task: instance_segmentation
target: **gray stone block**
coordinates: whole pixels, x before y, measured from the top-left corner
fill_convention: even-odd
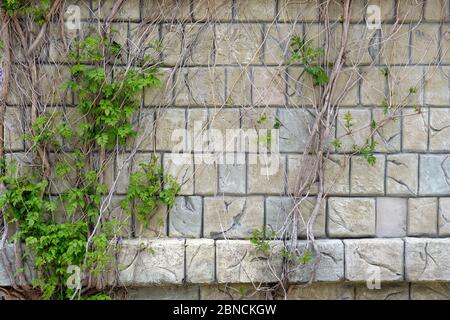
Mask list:
[[[245,164],[224,164],[219,166],[219,192],[222,192],[234,194],[245,194],[246,190],[246,168]]]
[[[450,193],[450,155],[433,155],[430,154],[426,155],[420,155],[420,185],[419,194],[424,195],[441,195]]]
[[[191,283],[213,283],[215,280],[215,244],[213,239],[191,239],[186,241],[186,282]]]
[[[356,294],[355,299],[358,300],[409,300],[409,283],[381,283],[379,288],[369,289],[366,284],[362,284],[356,285]]]
[[[314,117],[308,110],[302,109],[279,109],[279,119],[281,123],[280,132],[280,152],[302,152],[310,137],[309,130],[313,122]]]
[[[376,233],[378,237],[401,237],[406,236],[407,205],[407,198],[393,198],[381,197],[377,199],[377,216]]]
[[[198,196],[180,196],[175,199],[173,208],[170,210],[169,217],[169,235],[172,237],[201,237],[202,205],[202,198]]]

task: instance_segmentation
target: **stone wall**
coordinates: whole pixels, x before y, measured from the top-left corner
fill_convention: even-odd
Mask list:
[[[302,65],[290,62],[289,42],[293,35],[300,35],[320,48],[324,42],[324,25],[320,24],[317,1],[261,0],[128,0],[113,22],[116,40],[128,48],[130,58],[133,52],[137,31],[144,23],[148,28],[145,34],[148,50],[163,61],[161,88],[143,91],[138,135],[142,142],[135,157],[140,161],[148,160],[154,152],[158,155],[165,171],[177,177],[182,187],[172,210],[161,209],[157,216],[164,223],[156,228],[146,229],[127,216],[121,258],[126,268],[120,274],[121,283],[131,288],[130,298],[210,299],[217,298],[265,297],[264,290],[254,291],[257,287],[276,282],[281,271],[281,241],[271,241],[272,254],[266,257],[248,241],[253,231],[265,227],[279,230],[293,206],[292,196],[302,153],[308,140],[319,92],[311,83],[296,81],[304,70]],[[333,135],[342,140],[342,147],[332,152],[325,164],[327,197],[313,228],[321,256],[314,284],[306,288],[292,286],[288,298],[309,299],[399,299],[449,298],[450,264],[450,140],[450,8],[447,0],[414,1],[410,0],[353,0],[347,60],[333,97],[340,106]],[[279,167],[273,175],[264,174],[262,162],[254,163],[248,149],[239,164],[195,161],[197,154],[189,153],[185,164],[176,163],[172,150],[179,142],[170,138],[175,129],[187,129],[184,138],[193,145],[197,142],[194,127],[200,121],[210,129],[272,129],[279,123]],[[56,42],[43,55],[41,69],[46,71],[41,85],[45,95],[56,107],[75,102],[71,93],[55,93],[54,84],[68,77],[68,68]],[[21,127],[26,116],[20,109],[20,95],[18,91],[9,98],[7,134],[8,157],[27,162]],[[82,36],[87,27],[106,14],[114,2],[107,0],[99,10],[96,1],[71,1],[81,7],[82,28],[76,36]],[[118,170],[128,153],[124,152],[109,167],[111,181],[117,179],[116,199],[123,197],[129,172]],[[335,55],[341,29],[341,9],[338,1],[330,1],[332,39],[329,54]],[[372,167],[362,155],[351,155],[354,145],[362,145],[369,138],[377,142],[375,149],[376,162]],[[366,6],[374,3],[381,8],[382,29],[369,30],[365,22]],[[400,114],[371,136],[371,122],[386,119],[384,100],[401,108]],[[307,281],[312,268],[300,264],[290,280],[295,284]],[[366,282],[376,269],[382,289],[368,290]],[[313,187],[305,204],[305,220],[312,209],[317,188]],[[345,114],[352,113],[354,133],[345,137]],[[305,224],[299,221],[299,247],[304,246]],[[0,285],[8,285],[6,277],[0,270]],[[144,251],[135,258],[143,244],[151,248],[151,252]],[[123,216],[119,208],[113,208],[114,216]],[[161,50],[154,50],[153,43],[161,43]]]

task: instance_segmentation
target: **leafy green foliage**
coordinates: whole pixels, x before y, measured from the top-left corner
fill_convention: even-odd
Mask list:
[[[51,0],[1,0],[1,7],[5,10],[7,14],[11,16],[15,14],[19,16],[26,15],[32,16],[37,24],[44,24],[46,16],[51,6]]]
[[[268,239],[274,238],[276,234],[272,231],[267,230],[264,226],[262,229],[255,229],[252,233],[250,240],[251,244],[259,251],[263,253],[263,254],[267,256],[270,254],[270,250],[271,248],[270,243]]]
[[[376,142],[372,140],[372,141],[367,140],[364,146],[360,147],[355,147],[357,153],[363,156],[366,160],[370,166],[374,166],[376,162],[376,158],[374,154],[376,145],[377,144]]]

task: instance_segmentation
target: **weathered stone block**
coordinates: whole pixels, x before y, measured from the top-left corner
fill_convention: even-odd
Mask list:
[[[43,103],[53,104],[66,103],[72,103],[72,96],[69,90],[65,90],[63,87],[64,83],[71,80],[71,74],[70,67],[62,65],[57,65],[53,64],[51,65],[41,65],[39,71],[39,84],[41,91],[41,99]]]
[[[411,300],[450,300],[450,284],[447,282],[422,282],[424,283],[419,282],[419,283],[411,283],[410,296]]]
[[[385,110],[376,108],[372,110],[373,119],[377,125],[384,124],[378,128],[374,134],[373,138],[376,143],[375,150],[378,152],[396,152],[400,151],[401,135],[401,121],[395,118],[393,119],[388,119],[392,114],[385,114]]]
[[[348,50],[348,60],[346,60],[346,64],[351,66],[355,65],[364,64],[370,64],[377,60],[378,53],[377,50],[379,40],[378,39],[378,34],[377,30],[369,30],[366,25],[362,24],[354,24],[350,25],[348,42],[347,46]],[[340,44],[340,36],[336,42],[337,46],[335,47],[339,48]],[[360,19],[363,19],[364,15],[360,15]]]
[[[362,147],[366,144],[367,140],[370,136],[370,130],[371,114],[370,110],[362,110],[338,109],[337,128],[337,138],[341,141],[342,145],[340,151],[348,152],[352,152],[354,150],[354,146]],[[352,121],[351,122],[351,128],[346,128],[346,123],[345,118],[347,113],[351,114]]]
[[[235,141],[236,136],[234,134],[240,127],[240,119],[241,117],[239,108],[218,108],[208,110],[209,114],[210,129],[209,133],[209,147],[208,151],[215,152],[225,151],[230,154],[236,153],[236,159],[230,162],[232,163],[244,163],[243,159],[245,148],[239,149],[235,146],[236,139]]]
[[[450,109],[442,109],[430,108],[430,138],[429,136],[430,144],[430,151],[446,151],[450,150],[450,142],[448,138],[450,134]]]
[[[411,30],[412,45],[411,48],[412,52],[411,63],[418,64],[429,64],[436,63],[438,59],[439,51],[439,32],[440,28],[439,24],[420,24],[416,26]]]
[[[286,100],[285,99],[286,86],[285,75],[285,67],[275,67],[271,68],[261,67],[254,67],[254,76],[252,92],[252,100],[255,105],[261,106],[284,105]]]
[[[148,216],[144,218],[140,218],[135,216],[134,230],[137,237],[150,238],[163,238],[167,236],[168,209],[167,205],[161,204],[153,212],[149,212]]]
[[[183,42],[184,46],[182,50],[187,53],[186,62],[187,65],[204,64],[211,64],[214,60],[215,55],[214,42],[214,32],[213,25],[209,24],[201,24],[198,23],[194,24],[189,24],[185,25]]]
[[[147,88],[144,89],[144,106],[165,106],[171,103],[173,99],[172,98],[174,88],[174,84],[172,80],[173,76],[172,73],[174,69],[166,68],[160,68],[159,71],[159,76],[160,84],[161,85]]]
[[[424,9],[424,19],[427,21],[439,22],[443,21],[447,21],[449,16],[449,4],[448,0],[429,0],[424,3],[425,8]]]
[[[239,21],[265,21],[270,22],[275,19],[275,9],[276,5],[273,0],[237,0],[235,4],[236,18]]]
[[[175,197],[174,205],[169,212],[169,236],[174,237],[191,237],[198,238],[201,236],[202,214],[202,198],[198,196]]]
[[[418,191],[418,154],[400,154],[396,155],[387,155],[387,170],[386,193],[392,195],[417,195]]]
[[[450,236],[450,198],[446,197],[442,198],[439,198],[439,202],[438,223],[439,223],[438,228],[438,232],[439,236],[443,237]]]
[[[358,300],[409,300],[409,283],[382,283],[380,289],[368,289],[366,284],[360,284],[356,285],[356,294],[355,299]]]
[[[446,67],[438,66],[440,67],[429,67],[425,68],[425,104],[431,106],[448,106],[450,98],[449,94],[448,85],[448,79],[450,68]]]
[[[118,154],[116,162],[115,175],[117,182],[116,192],[121,193],[126,193],[129,183],[130,174],[134,173],[138,171],[142,171],[142,168],[139,164],[143,163],[146,164],[150,163],[151,160],[154,155],[149,153],[138,153],[134,154],[134,159],[131,159],[129,153]],[[157,163],[159,164],[162,162],[158,159]]]
[[[271,163],[264,161],[263,157],[259,157],[257,163],[248,163],[248,193],[282,194],[284,193],[286,181],[286,157],[283,155],[274,154],[273,157],[277,157],[277,159]]]
[[[181,284],[184,278],[185,248],[185,241],[172,239],[162,240],[144,240],[134,239],[122,241],[120,245],[119,258],[119,280],[122,285],[133,286],[139,286],[169,284]]]
[[[313,283],[307,286],[290,286],[288,293],[288,298],[294,300],[354,300],[354,289],[352,285],[344,282],[336,282],[334,283]]]
[[[363,105],[367,105],[371,106],[376,105],[380,105],[385,97],[385,90],[386,78],[384,74],[382,68],[370,67],[361,68],[361,102]]]
[[[388,77],[390,92],[390,99],[389,103],[394,107],[403,106],[412,106],[414,107],[423,105],[423,94],[424,89],[423,86],[423,71],[422,67],[415,66],[413,67],[393,67],[389,68],[389,73]]]
[[[375,236],[375,221],[376,217],[375,210],[375,200],[372,198],[344,198],[332,197],[328,199],[328,235],[331,237],[354,237]]]
[[[320,98],[320,93],[318,87],[313,86],[312,78],[307,75],[302,67],[291,66],[287,68],[287,94],[288,104],[291,106],[301,107],[306,106],[316,106]]]
[[[298,188],[304,183],[305,177],[304,172],[310,173],[313,169],[316,164],[317,159],[312,156],[300,154],[287,154],[287,183],[288,181],[287,189],[287,193],[291,195],[296,193]],[[314,178],[309,188],[309,194],[312,195],[317,194],[318,190],[318,184],[317,177],[312,177]]]
[[[359,102],[358,92],[359,80],[359,75],[354,69],[346,68],[339,73],[338,78],[336,84],[335,90],[332,97],[333,102],[340,106],[356,106]]]
[[[181,22],[189,20],[191,15],[190,8],[190,3],[182,0],[144,0],[142,4],[142,20],[150,22],[169,21],[177,20]]]
[[[146,61],[149,63],[156,62],[160,61],[161,57],[161,52],[163,48],[162,42],[160,38],[160,31],[161,29],[159,24],[136,23],[130,22],[129,25],[129,33],[127,39],[128,45],[128,49],[130,56],[134,59],[141,59]]]
[[[330,194],[348,194],[350,190],[350,176],[349,171],[350,165],[350,161],[349,157],[342,155],[331,155],[324,161],[324,187],[326,192]]]
[[[184,154],[166,153],[163,158],[163,167],[165,174],[172,175],[180,186],[179,195],[192,195],[194,190],[193,161],[193,155],[186,153]]]
[[[194,2],[194,6],[193,13],[195,20],[220,21],[227,21],[231,20],[232,16],[232,3],[227,0],[200,0]]]
[[[318,0],[308,0],[299,2],[292,0],[280,0],[278,9],[280,13],[279,15],[280,20],[289,22],[294,21],[302,21],[306,22],[317,21],[319,16],[318,5]]]
[[[138,114],[137,113],[135,129],[137,133],[136,140],[137,151],[144,151],[149,152],[154,150],[155,140],[154,122],[154,118],[155,110],[151,109],[142,108]]]
[[[123,3],[123,4],[114,16],[112,21],[122,20],[135,21],[140,21],[140,0],[131,0]],[[106,20],[109,16],[113,8],[116,3],[114,0],[107,0],[100,2],[92,2],[92,12],[93,18],[97,19]]]
[[[264,200],[262,196],[252,196],[250,197],[206,197],[204,200],[204,233],[205,237],[214,238],[242,238],[249,237],[255,229],[262,229],[264,222]]]
[[[351,173],[351,194],[384,194],[385,156],[376,155],[376,162],[371,166],[366,159],[362,156],[353,156],[351,159],[351,164],[352,168]]]
[[[181,145],[184,149],[185,146],[183,142],[187,140],[185,131],[186,121],[185,109],[164,109],[162,110],[158,110],[155,115],[156,149],[159,150],[179,152],[183,150],[174,150],[174,148]]]
[[[280,135],[280,152],[303,152],[303,150],[310,138],[310,132],[309,130],[312,125],[314,120],[314,116],[309,110],[301,109],[279,109],[279,119],[281,123],[279,137]]]
[[[450,239],[405,238],[405,248],[406,280],[411,281],[448,281],[450,278],[450,251],[449,249]]]
[[[281,241],[270,241],[271,250],[268,256],[256,249],[249,241],[241,240],[228,241],[226,240],[216,240],[217,274],[217,279],[218,283],[228,283],[271,282],[276,282],[281,273],[282,263],[282,258],[281,253],[282,245]]]
[[[227,164],[219,165],[219,192],[222,192],[234,194],[245,194],[247,181],[246,176],[246,167],[245,163],[243,164]]]
[[[216,27],[216,38],[217,50],[216,63],[221,64],[246,64],[253,63],[251,64],[259,63],[262,52],[262,33],[261,26],[254,24],[246,25],[245,32],[242,32],[242,26],[239,24],[218,24]]]
[[[433,155],[430,154],[426,155],[420,155],[420,170],[419,174],[420,178],[419,193],[422,195],[431,195],[448,194],[450,191],[450,182],[448,177],[450,176],[450,160],[449,155]]]
[[[291,50],[290,47],[291,40],[293,36],[301,36],[303,33],[303,26],[300,24],[272,24],[267,26],[265,45],[264,56],[264,62],[270,64],[280,64],[285,63],[289,59]]]
[[[444,63],[448,63],[450,60],[450,27],[445,24],[443,24],[441,30],[441,39],[440,43],[441,53],[441,62]]]
[[[382,25],[382,32],[381,32],[383,36],[381,40],[382,45],[380,53],[381,63],[386,64],[403,64],[408,63],[409,59],[409,25],[386,25]]]
[[[422,108],[420,112],[416,112],[415,110],[407,109],[402,111],[403,132],[402,137],[403,151],[423,151],[427,150],[428,132],[428,114],[429,110],[426,108]]]
[[[126,297],[127,300],[199,300],[199,288],[196,286],[162,286],[164,287],[156,286],[150,286],[152,287],[132,288],[128,288],[128,293]]]
[[[215,245],[214,240],[204,239],[193,239],[191,240],[186,240],[186,281],[189,283],[213,283],[215,280]]]
[[[204,195],[215,195],[218,191],[218,168],[217,164],[213,163],[209,164],[210,163],[198,163],[196,160],[195,165],[194,177],[195,183],[195,194]],[[197,157],[198,156],[194,155],[194,162]]]
[[[294,268],[294,272],[289,277],[290,281],[295,282],[306,282],[310,280],[313,271],[315,260],[318,259],[317,269],[315,270],[314,281],[339,281],[344,279],[344,246],[341,240],[318,240],[317,243],[319,254],[313,253],[313,261],[307,264],[303,264],[297,263]],[[302,241],[298,245],[299,255],[302,256],[306,249],[306,241]]]
[[[7,107],[5,111],[4,120],[4,147],[6,152],[20,151],[24,149],[23,130],[24,122],[22,118],[22,112],[17,108]]]
[[[423,6],[424,2],[420,1],[412,0],[399,0],[397,6],[397,18],[401,23],[410,22],[417,22],[421,20],[422,18]]]
[[[343,240],[345,248],[345,274],[346,280],[353,281],[366,281],[373,278],[374,275],[379,276],[379,281],[400,281],[404,279],[403,267],[404,242],[400,239],[356,239],[354,240]]]
[[[437,219],[438,203],[437,198],[409,198],[408,201],[408,236],[433,236],[437,235]]]
[[[401,237],[406,236],[407,212],[407,199],[403,198],[393,198],[381,197],[376,199],[377,212],[376,233],[378,237]]]
[[[252,71],[250,67],[242,66],[238,68],[236,67],[228,67],[225,69],[226,75],[226,101],[225,99],[227,105],[242,105],[246,106],[251,104],[251,75]]]

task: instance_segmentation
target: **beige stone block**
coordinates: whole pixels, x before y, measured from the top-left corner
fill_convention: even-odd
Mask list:
[[[430,151],[448,151],[450,148],[449,133],[450,135],[450,109],[441,109],[431,108],[430,111]]]
[[[378,152],[396,152],[400,151],[401,135],[401,119],[397,118],[391,118],[392,116],[391,112],[385,113],[385,110],[376,108],[378,109],[373,109],[373,119],[376,123],[377,127],[376,131],[374,134],[373,138],[376,143],[375,150]]]
[[[369,289],[367,284],[360,284],[356,285],[356,294],[355,299],[358,300],[409,300],[409,283],[382,283],[381,288]]]
[[[156,117],[155,123],[156,141],[156,149],[168,151],[180,146],[185,147],[186,136],[184,131],[186,123],[185,114],[185,109],[161,109],[156,111],[155,117]],[[174,150],[179,152],[180,150]]]
[[[261,196],[239,197],[227,197],[208,197],[204,198],[204,236],[210,238],[247,238],[251,236],[252,232],[256,229],[262,229],[264,222],[264,198]]]
[[[155,121],[154,117],[155,111],[152,109],[142,108],[138,114],[139,120],[135,127],[137,133],[136,140],[136,145],[139,151],[152,151],[155,145],[154,141],[155,141],[154,121]]]
[[[131,0],[123,3],[123,4],[114,16],[112,21],[122,20],[129,21],[140,21],[140,0]],[[116,2],[117,1],[111,0],[106,0],[102,1],[92,1],[92,14],[94,19],[98,19],[105,20],[109,17]]]
[[[354,151],[355,146],[360,147],[366,145],[367,140],[370,138],[371,128],[370,129],[371,115],[370,110],[364,110],[338,109],[337,128],[337,139],[341,140],[342,146],[340,150],[341,151],[349,152]],[[350,128],[345,127],[347,124],[345,118],[347,113],[350,114],[352,119]]]
[[[316,106],[320,99],[320,94],[319,87],[313,86],[313,82],[311,77],[306,73],[302,67],[288,67],[287,70],[287,98],[289,106],[297,106],[299,107],[307,105],[308,106]]]
[[[385,98],[385,90],[386,78],[383,72],[385,71],[381,68],[371,67],[366,67],[361,69],[361,103],[364,105],[380,105]]]
[[[142,7],[142,20],[150,22],[171,21],[176,20],[182,22],[190,20],[191,16],[190,5],[190,1],[178,0],[143,0]]]
[[[165,174],[172,175],[180,186],[179,195],[192,195],[194,191],[193,157],[192,154],[185,153],[183,154],[169,153],[165,153],[163,159],[163,166]]]
[[[400,23],[411,22],[419,22],[422,18],[422,16],[424,1],[410,0],[399,0],[397,4],[397,19],[399,19]]]
[[[232,2],[225,0],[198,0],[194,2],[194,7],[193,12],[195,20],[218,21],[227,21],[231,20],[232,16]]]
[[[215,280],[215,242],[211,239],[190,239],[186,241],[186,282],[191,283],[213,283]]]
[[[41,101],[44,103],[53,104],[68,103],[72,103],[72,96],[69,90],[65,90],[63,87],[64,83],[65,83],[71,80],[71,72],[69,66],[59,65],[41,65],[39,70],[38,81],[38,85],[41,91]]]
[[[290,61],[290,56],[291,50],[290,46],[291,40],[293,36],[298,36],[302,37],[303,31],[303,24],[270,24],[266,26],[265,37],[264,62],[270,64],[282,64]]]
[[[395,1],[393,0],[369,0],[366,5],[376,5],[380,7],[381,11],[381,21],[384,22],[388,21],[392,21],[394,20],[395,8]],[[365,18],[367,19],[367,14],[366,12]]]
[[[210,109],[209,112],[210,129],[209,134],[209,152],[222,151],[227,151],[231,153],[236,152],[240,153],[244,151],[236,148],[234,144],[234,136],[233,132],[240,128],[240,110],[236,108],[218,108],[214,109]]]
[[[343,69],[339,75],[337,79],[336,86],[334,90],[333,97],[333,102],[340,106],[356,106],[359,102],[358,92],[359,80],[360,78],[357,72],[353,69]]]
[[[160,84],[156,86],[149,87],[144,89],[144,106],[166,106],[171,103],[172,99],[173,88],[174,84],[172,80],[172,75],[173,69],[165,68],[161,68],[158,72],[157,76],[160,82]]]
[[[401,64],[408,63],[409,57],[409,25],[382,25],[381,54],[381,63],[386,64]]]
[[[294,300],[354,300],[354,289],[352,285],[347,283],[341,282],[329,283],[312,283],[311,285],[305,286],[301,285],[297,286],[290,286],[288,293],[288,298]]]
[[[286,158],[282,155],[273,155],[277,157],[277,161],[269,157],[268,156],[267,163],[263,157],[258,157],[258,161],[248,164],[248,188],[247,193],[282,194],[284,193],[286,177],[286,164],[285,166]],[[272,164],[270,160],[273,160]]]
[[[372,30],[368,29],[365,24],[353,24],[355,25],[350,25],[349,32],[346,57],[346,64],[348,65],[371,64],[377,57],[376,53],[375,48],[378,44],[377,31],[376,29]],[[336,41],[338,49],[340,46],[340,36]],[[361,15],[362,20],[363,15]]]
[[[415,196],[418,192],[418,154],[399,154],[397,155],[387,155],[387,164],[386,191],[388,195],[406,195]]]
[[[329,194],[348,194],[350,190],[349,171],[350,163],[350,159],[346,156],[342,155],[331,155],[324,161],[324,187],[325,191]]]
[[[309,220],[315,208],[317,201],[315,197],[308,197],[301,202],[300,207],[300,215],[298,218],[298,235],[303,238],[307,237],[306,236],[307,226]],[[325,231],[326,225],[326,201],[327,200],[323,199],[318,208],[317,215],[313,224],[312,225],[312,229],[311,231],[315,238],[322,238],[327,236]]]
[[[424,17],[426,21],[430,21],[437,22],[446,21],[448,20],[449,12],[449,1],[447,0],[428,0],[424,2],[425,7],[424,10]]]
[[[384,183],[385,161],[385,156],[375,155],[376,161],[373,166],[368,163],[367,159],[361,156],[353,156],[351,159],[351,194],[384,194]]]
[[[264,106],[273,105],[284,105],[285,103],[286,82],[285,79],[285,68],[282,67],[278,68],[273,68],[256,67],[254,70],[253,93],[253,104],[258,105]]]
[[[437,222],[438,202],[437,198],[409,198],[408,201],[408,236],[436,236],[437,232]]]
[[[287,173],[287,190],[288,194],[293,194],[297,193],[299,187],[305,184],[307,179],[311,183],[312,178],[313,182],[307,188],[310,194],[316,194],[318,191],[318,182],[317,177],[310,177],[303,173],[311,173],[313,169],[312,169],[316,164],[317,159],[311,156],[305,156],[301,154],[287,154],[287,164],[288,168]]]
[[[17,108],[7,107],[5,111],[4,120],[4,147],[6,152],[20,151],[24,149],[23,131],[24,123],[22,116],[22,112]]]
[[[176,66],[183,54],[187,54],[184,50],[183,45],[182,47],[183,41],[184,30],[183,25],[179,24],[162,24],[162,30],[161,43],[160,43],[162,54],[162,59],[165,64],[171,66]]]
[[[187,54],[186,59],[186,65],[194,65],[198,64],[211,65],[214,63],[214,56],[215,52],[214,43],[214,30],[213,25],[207,24],[186,24],[184,31],[184,44],[182,52]]]
[[[424,24],[422,25],[414,26],[411,31],[412,43],[412,55],[411,62],[419,64],[429,64],[436,63],[438,59],[439,51],[439,36],[440,28],[439,24]]]
[[[194,174],[195,180],[195,194],[204,195],[216,195],[217,191],[218,172],[217,163],[208,164],[210,163],[204,163],[203,160],[199,164],[195,163],[195,170]],[[194,159],[198,158],[197,155],[194,155]]]
[[[403,141],[403,151],[423,151],[427,150],[428,130],[428,108],[422,108],[419,113],[414,110],[410,109],[403,110],[403,115],[402,119],[403,123],[403,133],[402,137]]]
[[[160,29],[160,25],[156,24],[148,23],[133,23],[129,22],[128,50],[132,58],[139,58],[149,63],[156,63],[160,62],[161,56],[161,51],[163,48],[159,33]]]
[[[260,25],[254,24],[250,24],[246,25],[244,31],[241,24],[218,24],[216,27],[216,41],[217,49],[216,63],[221,64],[256,64],[260,63],[260,57],[263,53],[262,44],[262,30]]]
[[[446,197],[442,198],[439,198],[439,202],[438,221],[439,225],[438,226],[438,235],[442,237],[446,237],[450,236],[450,198]]]
[[[411,300],[450,300],[450,284],[447,282],[418,282],[416,283],[411,283]]]
[[[350,8],[350,21],[353,22],[358,23],[364,22],[365,8],[365,1],[359,0],[355,0],[357,1],[352,1]],[[328,5],[329,6],[328,10],[329,10],[330,19],[334,21],[343,21],[343,13],[344,9],[343,2],[338,0],[331,0]]]
[[[125,198],[121,196],[115,196],[112,198],[111,205],[107,209],[105,216],[106,221],[113,221],[112,226],[113,233],[121,236],[126,238],[130,238],[132,234],[132,222],[131,215],[127,213],[123,210],[121,206],[121,201]]]
[[[235,4],[236,16],[237,21],[265,21],[270,22],[275,19],[275,7],[276,5],[273,0],[237,0]]]
[[[228,67],[225,69],[226,75],[226,97],[225,101],[227,105],[236,106],[247,105],[251,105],[251,75],[252,71],[249,67]]]
[[[429,106],[448,106],[450,100],[448,87],[449,79],[449,74],[450,68],[444,67],[438,66],[440,67],[429,67],[425,68],[425,104]]]
[[[449,63],[450,61],[450,26],[446,24],[443,24],[441,30],[441,38],[440,42],[441,52],[441,62],[444,63]]]
[[[389,82],[390,95],[388,101],[393,108],[400,106],[419,106],[423,105],[423,71],[422,67],[393,67],[389,69],[388,84]]]
[[[279,15],[280,20],[288,22],[299,21],[304,22],[308,22],[317,21],[319,16],[319,4],[317,0],[307,0],[303,1],[289,0],[280,0],[278,6]]]
[[[167,224],[168,210],[167,205],[162,204],[153,211],[149,213],[147,218],[143,221],[140,221],[138,217],[135,217],[135,225],[134,227],[136,237],[152,238],[156,238],[167,237]]]

